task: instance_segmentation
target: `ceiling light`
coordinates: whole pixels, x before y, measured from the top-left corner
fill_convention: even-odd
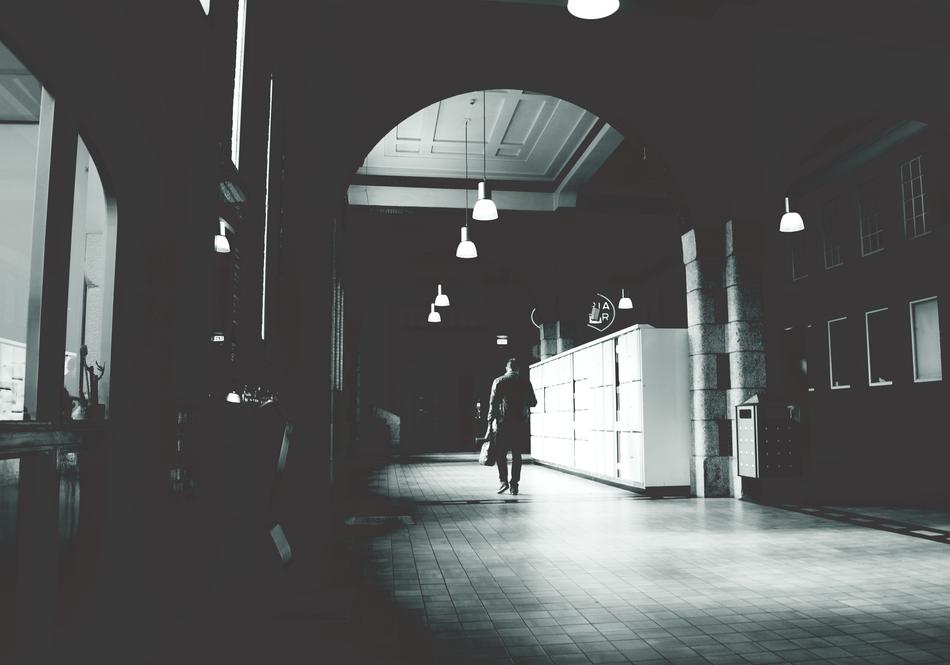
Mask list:
[[[583,19],[600,19],[611,15],[617,11],[620,5],[619,0],[568,0],[567,9],[573,16]]]
[[[787,232],[785,233],[804,231],[804,226],[803,219],[799,213],[790,211],[789,204],[789,198],[785,196],[785,201],[786,211],[783,215],[780,221],[780,232]]]
[[[219,233],[214,238],[214,250],[218,253],[228,253],[231,251],[230,244],[226,236],[226,230],[227,224],[223,219],[219,221]]]
[[[487,186],[487,123],[486,119],[487,113],[486,93],[483,89],[483,179],[478,186],[478,199],[473,209],[473,219],[480,221],[492,221],[498,219],[498,213],[496,205],[490,197],[490,193]]]
[[[435,300],[434,305],[440,307],[446,307],[450,306],[450,301],[447,295],[442,292],[442,286],[440,283],[438,286],[437,296]]]
[[[477,258],[477,250],[474,243],[469,239],[468,214],[467,204],[468,198],[468,175],[467,164],[468,124],[469,120],[466,118],[465,129],[465,182],[463,187],[463,191],[465,198],[464,214],[465,224],[461,229],[461,239],[456,251],[456,257],[464,259],[472,259]]]
[[[468,237],[468,226],[461,227],[461,239],[456,251],[456,257],[464,259],[472,259],[477,258],[477,249],[474,243]]]
[[[622,288],[622,294],[618,304],[618,309],[633,309],[633,305],[632,301],[629,297],[625,296],[625,292]]]
[[[427,321],[430,323],[441,323],[441,314],[435,310],[436,305],[434,303],[430,305],[430,312]]]

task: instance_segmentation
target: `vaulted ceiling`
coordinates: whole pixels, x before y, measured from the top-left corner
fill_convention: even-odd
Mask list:
[[[461,94],[435,103],[411,115],[387,133],[367,155],[349,190],[350,204],[427,207],[460,207],[458,189],[471,189],[471,180],[480,180],[484,171],[495,189],[494,199],[501,209],[548,210],[574,205],[577,190],[587,181],[622,142],[620,134],[591,113],[563,99],[523,90],[501,89]]]

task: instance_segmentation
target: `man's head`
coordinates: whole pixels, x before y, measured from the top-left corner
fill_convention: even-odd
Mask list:
[[[510,372],[519,372],[521,369],[521,362],[516,358],[508,358],[506,365],[506,370]]]

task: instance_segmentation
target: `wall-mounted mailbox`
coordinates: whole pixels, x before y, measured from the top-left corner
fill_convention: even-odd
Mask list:
[[[792,417],[793,409],[780,400],[759,394],[736,407],[737,454],[738,458],[739,476],[753,478],[784,477],[798,475],[801,469],[800,432],[797,421]]]

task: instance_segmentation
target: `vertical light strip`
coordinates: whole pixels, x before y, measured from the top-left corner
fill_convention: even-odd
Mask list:
[[[266,324],[267,271],[268,264],[269,207],[269,197],[271,166],[271,154],[273,119],[273,103],[274,81],[272,74],[269,81],[269,97],[267,123],[266,162],[265,181],[264,218],[262,285],[261,324],[261,340],[265,340]]]
[[[235,58],[235,73],[232,115],[232,130],[231,157],[235,167],[239,168],[241,122],[244,73],[245,39],[246,13],[246,0],[238,0],[237,27]]]

